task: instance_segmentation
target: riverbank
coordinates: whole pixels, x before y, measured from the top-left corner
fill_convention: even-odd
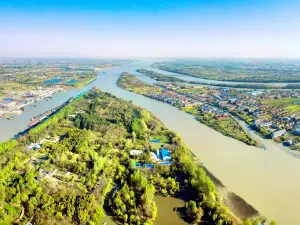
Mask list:
[[[207,168],[203,167],[205,169],[206,173],[214,183],[216,185],[218,192],[223,199],[224,200],[224,204],[227,206],[231,213],[233,219],[238,223],[243,223],[242,220],[244,220],[248,218],[259,217],[260,213],[252,206],[239,196],[229,190],[228,189],[221,181],[210,172]]]

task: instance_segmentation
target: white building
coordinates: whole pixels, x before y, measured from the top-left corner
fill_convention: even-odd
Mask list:
[[[143,152],[142,150],[131,150],[130,153],[131,156],[141,155]]]
[[[150,152],[150,156],[153,161],[154,162],[159,161],[159,160],[156,154],[152,152]]]
[[[271,134],[272,139],[277,138],[275,137],[279,137],[285,134],[286,132],[286,131],[284,128],[283,130],[275,131],[275,132]]]

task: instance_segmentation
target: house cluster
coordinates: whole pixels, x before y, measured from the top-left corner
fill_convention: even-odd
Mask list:
[[[182,94],[180,94],[174,91],[166,89],[164,89],[162,93],[158,94],[148,94],[147,96],[154,99],[167,103],[174,106],[182,107],[193,106],[198,104],[198,101],[195,100]]]
[[[221,109],[217,107],[215,107],[206,103],[204,103],[199,107],[199,111],[204,113],[208,113],[214,116],[215,118],[215,119],[219,120],[228,119],[229,117],[229,113],[225,110]]]
[[[49,87],[45,88],[39,87],[37,90],[24,93],[25,94],[19,93],[11,93],[10,95],[15,96],[13,97],[8,97],[2,100],[0,100],[0,109],[3,111],[18,111],[20,110],[28,104],[41,99],[45,98],[50,97],[57,92],[61,91],[63,89],[62,88],[58,86],[53,86],[55,87]]]
[[[300,118],[300,111],[296,112],[292,112],[285,109],[285,107],[269,105],[265,103],[266,100],[273,99],[279,99],[283,97],[287,98],[288,97],[297,99],[298,97],[300,105],[300,92],[282,91],[238,91],[233,94],[230,94],[230,88],[208,88],[208,92],[203,94],[191,93],[185,94],[188,96],[199,101],[204,104],[199,107],[201,111],[212,113],[220,120],[229,116],[228,112],[240,113],[252,119],[253,123],[259,130],[264,129],[269,133],[273,139],[284,135],[288,132],[296,135],[300,135],[300,124],[297,122]],[[299,104],[296,101],[295,104]]]
[[[221,99],[217,98],[216,99],[220,108],[239,114],[248,116],[245,118],[251,118],[254,126],[259,130],[265,130],[274,139],[285,135],[287,132],[292,133],[298,125],[298,121],[300,117],[300,112],[294,112],[288,111],[285,107],[278,105],[271,105],[266,103],[267,100],[273,100],[279,99],[283,97],[299,98],[299,105],[300,103],[300,96],[298,92],[269,91],[263,91],[242,92],[242,91],[235,94],[235,96],[221,97]],[[221,93],[217,96],[222,96],[222,90],[220,90]]]
[[[204,88],[195,87],[179,84],[158,84],[164,90],[162,94],[149,94],[149,97],[165,102],[169,104],[181,107],[192,106],[197,106],[200,112],[212,114],[218,120],[229,118],[230,114],[241,115],[241,119],[248,123],[252,123],[259,130],[263,130],[271,135],[269,136],[274,139],[283,136],[288,133],[296,136],[300,136],[300,110],[287,110],[285,106],[274,104],[268,104],[267,100],[274,100],[282,98],[291,98],[295,99],[294,105],[300,104],[300,92],[296,91],[270,90],[256,90],[248,91],[240,90],[223,87],[202,87]],[[293,145],[294,141],[290,141],[290,145]],[[189,91],[181,91],[184,89]]]
[[[38,87],[38,89],[34,91],[27,92],[22,96],[28,101],[32,101],[39,100],[45,98],[50,97],[54,94],[60,91],[62,91],[62,88],[59,86],[50,86],[52,87],[41,88],[43,87]]]

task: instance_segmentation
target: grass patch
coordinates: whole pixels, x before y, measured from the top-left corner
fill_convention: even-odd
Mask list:
[[[21,210],[19,207],[15,207],[7,203],[5,203],[4,202],[3,207],[8,213],[7,213],[8,215],[3,219],[5,220],[0,220],[0,225],[6,225],[10,224],[16,220],[20,214]]]
[[[151,147],[154,149],[160,149],[162,144],[166,145],[164,146],[167,147],[167,146],[170,142],[169,138],[167,136],[161,135],[153,135],[152,137],[151,135],[151,140],[155,139],[156,140],[160,140],[160,142],[158,143],[152,143],[151,141]]]
[[[202,88],[188,88],[177,90],[177,92],[182,93],[199,93],[197,94],[207,93],[207,89],[200,87]]]
[[[152,85],[146,84],[148,83],[143,82],[137,78],[133,75],[127,73],[123,73],[119,79],[118,81],[118,85],[122,88],[136,93],[139,94],[157,94],[162,92],[162,88],[156,87]]]
[[[167,136],[161,135],[153,135],[152,137],[151,135],[151,140],[155,139],[156,140],[160,140],[160,143],[169,143],[169,138]]]
[[[198,107],[194,106],[186,106],[188,107],[184,107],[183,110],[186,111],[186,112],[196,116],[197,115],[199,114],[198,109]]]
[[[297,102],[300,102],[300,99],[296,98],[286,97],[278,99],[272,99],[263,101],[263,103],[271,106],[284,106],[293,105]]]
[[[243,142],[249,145],[257,145],[256,141],[254,140],[246,133],[245,132],[240,125],[235,122],[232,118],[228,118],[221,120],[217,120],[212,114],[206,113],[200,113],[200,115],[195,117],[197,120],[206,125],[212,128],[226,136],[228,136]]]
[[[291,113],[295,113],[299,111],[300,111],[300,105],[291,105],[284,108]]]
[[[88,78],[77,82],[72,84],[73,87],[77,88],[81,88],[87,85],[97,79],[94,77],[92,78]]]

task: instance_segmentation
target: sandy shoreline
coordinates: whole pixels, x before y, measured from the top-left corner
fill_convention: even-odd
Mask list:
[[[250,217],[260,216],[260,214],[254,207],[249,204],[243,199],[234,193],[229,191],[223,183],[210,172],[207,168],[203,167],[207,174],[214,183],[216,186],[218,192],[223,199],[224,203],[228,208],[233,218],[238,224],[242,224],[244,222],[241,220],[244,220]]]

